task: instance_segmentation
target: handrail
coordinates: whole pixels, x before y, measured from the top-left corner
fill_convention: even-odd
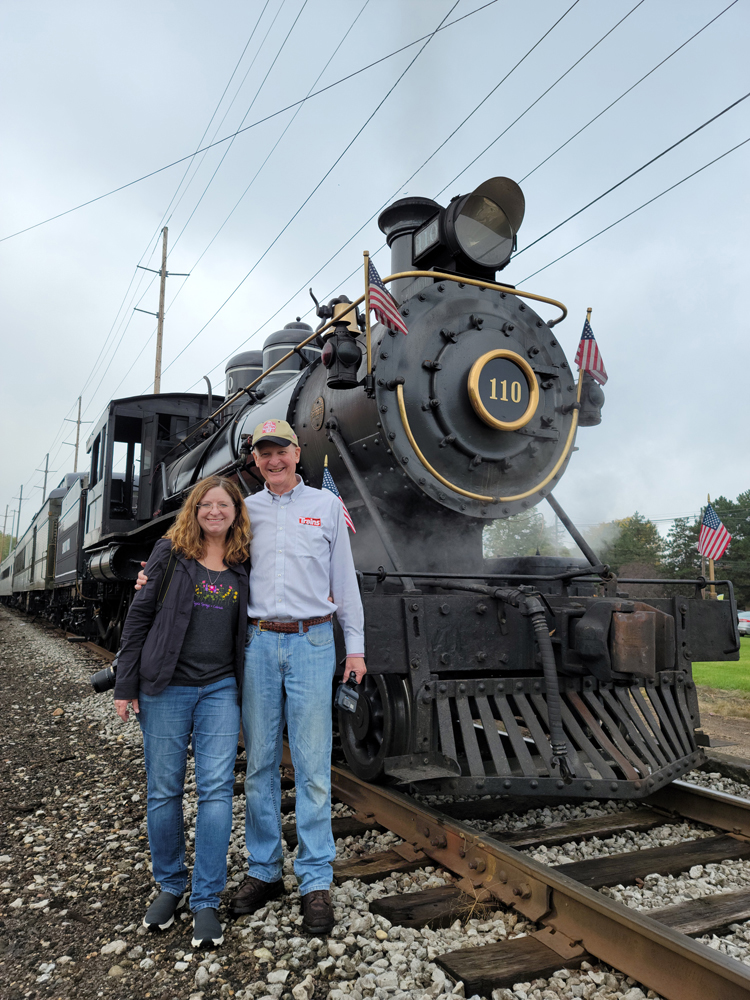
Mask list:
[[[450,280],[461,284],[490,289],[554,305],[562,311],[562,315],[557,319],[549,321],[547,325],[551,327],[565,319],[568,311],[564,304],[556,300],[536,294],[515,289],[495,283],[442,272],[430,271],[409,271],[392,274],[381,280],[386,283],[403,278],[429,277],[436,281]],[[177,444],[164,456],[164,460],[177,448],[209,423],[238,399],[249,391],[263,379],[296,353],[331,327],[339,323],[366,299],[364,293],[338,315],[330,320],[263,372],[251,383],[237,392]]]

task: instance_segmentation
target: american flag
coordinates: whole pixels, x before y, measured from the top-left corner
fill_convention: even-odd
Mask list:
[[[586,318],[575,359],[576,366],[583,371],[588,373],[598,382],[602,385],[606,383],[608,378],[593,332],[588,320]]]
[[[351,517],[345,504],[336,486],[332,476],[327,466],[325,466],[322,484],[322,488],[331,491],[339,500],[343,509],[344,518],[347,525],[352,532],[356,533]]]
[[[719,519],[710,502],[705,509],[699,536],[698,550],[701,555],[707,558],[717,560],[724,554],[731,541],[731,536]]]
[[[401,332],[406,335],[408,331],[403,319],[398,310],[397,304],[384,285],[374,265],[370,259],[369,264],[369,296],[370,308],[374,311],[378,321],[391,329]]]

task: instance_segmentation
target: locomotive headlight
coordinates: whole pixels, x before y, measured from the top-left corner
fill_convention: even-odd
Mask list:
[[[455,260],[459,270],[475,267],[487,273],[502,269],[508,262],[516,244],[516,235],[524,217],[525,199],[519,186],[509,178],[495,177],[486,181],[469,194],[454,198],[449,205],[415,232],[413,239],[413,260],[427,266],[446,266],[451,259]]]
[[[469,195],[463,199],[454,219],[454,231],[456,240],[462,251],[475,262],[484,266],[500,267],[509,257],[512,251],[515,235],[503,210],[488,198],[483,196]]]
[[[486,181],[470,194],[453,200],[446,210],[444,224],[446,241],[452,249],[457,249],[474,263],[486,268],[501,269],[508,261],[515,246],[516,234],[522,222],[525,209],[525,200],[520,187],[509,178],[497,177]]]

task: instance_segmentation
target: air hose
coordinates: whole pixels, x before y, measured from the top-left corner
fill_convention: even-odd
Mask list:
[[[537,597],[527,596],[524,601],[525,612],[530,618],[540,650],[546,689],[551,751],[552,749],[551,766],[560,768],[560,776],[566,784],[570,784],[574,776],[568,757],[568,748],[562,724],[560,695],[557,671],[551,640],[543,606]]]
[[[507,589],[447,580],[435,580],[433,584],[442,588],[486,594],[517,608],[523,608],[523,612],[530,620],[536,636],[541,656],[546,689],[552,766],[559,768],[560,777],[567,784],[571,784],[575,776],[568,758],[569,751],[562,724],[561,701],[556,663],[543,604],[527,587]]]

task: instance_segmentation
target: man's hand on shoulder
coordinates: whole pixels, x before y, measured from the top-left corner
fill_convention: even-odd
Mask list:
[[[352,670],[355,674],[357,684],[361,683],[363,678],[367,671],[366,665],[363,657],[353,656],[347,656],[346,660],[345,675],[345,679],[348,679]]]
[[[134,590],[138,591],[144,587],[148,581],[148,577],[145,575],[144,570],[146,563],[144,560],[141,564],[143,568],[139,571]]]

